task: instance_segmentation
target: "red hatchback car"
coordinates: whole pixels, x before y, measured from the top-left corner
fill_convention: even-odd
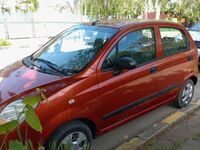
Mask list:
[[[0,120],[6,121],[10,121],[17,118],[15,109],[23,109],[22,97],[33,94],[36,88],[40,88],[45,89],[45,93],[48,98],[48,102],[42,101],[35,109],[43,127],[42,134],[33,130],[24,123],[20,126],[28,131],[27,137],[31,139],[35,147],[42,143],[47,149],[51,149],[52,144],[56,142],[56,148],[59,149],[66,144],[70,144],[72,149],[90,149],[91,142],[92,138],[107,132],[143,114],[169,102],[174,102],[179,107],[184,107],[188,105],[192,99],[194,90],[194,86],[197,82],[198,72],[198,56],[196,47],[189,33],[183,26],[173,23],[157,21],[142,22],[134,21],[107,20],[74,26],[61,33],[47,43],[40,49],[30,56],[7,67],[0,72]],[[6,136],[10,139],[18,138],[15,130]],[[5,136],[0,136],[1,142]]]

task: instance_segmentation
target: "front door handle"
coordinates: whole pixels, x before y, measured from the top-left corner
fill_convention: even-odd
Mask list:
[[[190,61],[193,59],[193,56],[191,55],[187,57],[187,60]]]
[[[149,73],[156,73],[158,70],[156,66],[152,67],[151,67],[149,71],[151,72]]]

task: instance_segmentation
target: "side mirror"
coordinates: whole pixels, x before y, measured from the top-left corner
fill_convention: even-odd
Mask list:
[[[123,57],[119,59],[119,63],[121,68],[124,69],[128,69],[128,70],[136,68],[137,62],[133,59],[129,57]]]

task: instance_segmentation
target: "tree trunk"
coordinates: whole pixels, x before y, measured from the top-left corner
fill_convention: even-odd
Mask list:
[[[145,0],[145,18],[147,21],[148,17],[148,0]]]
[[[35,30],[35,26],[34,19],[33,12],[31,12],[31,23],[32,33],[32,37],[36,38],[34,37],[36,37]]]
[[[159,20],[160,18],[160,4],[159,0],[156,0],[155,6],[156,10],[156,18],[154,19]]]
[[[4,18],[3,20],[5,33],[5,38],[8,39],[9,39],[8,25],[8,24],[5,14],[4,13],[2,14]]]

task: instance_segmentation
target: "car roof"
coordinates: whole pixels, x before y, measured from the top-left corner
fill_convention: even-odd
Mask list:
[[[122,29],[120,28],[125,28],[129,26],[147,25],[153,24],[166,25],[172,26],[177,25],[177,23],[173,23],[168,21],[156,20],[129,20],[113,19],[108,19],[104,20],[100,20],[92,22],[87,23],[83,23],[88,25],[103,26],[115,28]]]

